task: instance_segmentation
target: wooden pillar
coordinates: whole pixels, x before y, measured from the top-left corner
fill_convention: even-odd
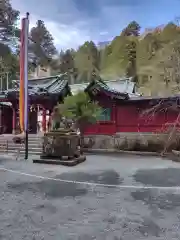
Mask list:
[[[42,128],[43,132],[46,132],[46,108],[43,107],[42,116]]]
[[[12,106],[12,112],[13,110],[12,117],[12,133],[15,134],[16,130],[16,110],[15,106]]]
[[[116,103],[114,101],[112,104],[112,114],[111,118],[112,116],[112,122],[113,120],[115,124],[116,121],[116,117],[117,113]]]
[[[48,130],[49,132],[52,128],[52,111],[53,113],[52,109],[49,109],[49,115],[48,126]]]
[[[112,120],[114,125],[114,131],[117,132],[117,119],[116,118],[117,114],[117,110],[115,102],[113,102],[112,110],[113,112],[112,116]]]

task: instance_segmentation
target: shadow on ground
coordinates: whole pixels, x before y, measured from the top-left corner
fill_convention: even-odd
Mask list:
[[[39,193],[46,197],[53,198],[54,198],[74,197],[86,195],[88,191],[88,189],[76,184],[69,183],[65,183],[48,180],[42,180],[44,181],[36,182],[30,182],[12,183],[8,183],[7,185],[8,189],[12,191],[16,191],[17,193],[30,192],[33,194]]]
[[[161,233],[162,233],[162,229],[161,229],[156,222],[151,219],[147,217],[148,218],[143,218],[142,221],[137,222],[138,224],[138,226],[134,229],[138,232],[141,233],[142,236],[146,236],[147,238],[147,236],[160,237]]]
[[[66,180],[70,180],[74,181],[83,182],[97,183],[111,185],[117,185],[122,184],[124,179],[120,177],[118,173],[112,170],[108,170],[110,171],[105,171],[96,173],[74,172],[76,173],[64,173],[60,175],[59,175],[55,177],[61,179]]]
[[[151,209],[158,208],[162,210],[173,210],[178,207],[180,207],[180,196],[179,194],[169,193],[161,193],[161,194],[155,190],[146,189],[144,190],[139,190],[131,193],[131,195],[133,198],[133,199],[137,201],[137,200],[141,201],[145,204],[149,206]]]
[[[165,169],[158,169],[144,170],[140,170],[136,172],[137,173],[133,175],[134,180],[137,182],[142,183],[146,185],[148,185],[160,187],[171,187],[178,186],[180,182],[180,169],[172,168],[169,168]]]
[[[30,182],[20,180],[16,180],[16,182],[13,182],[7,183],[7,187],[8,191],[14,191],[19,194],[21,194],[25,192],[29,192],[34,195],[39,194],[43,195],[45,197],[53,198],[57,198],[74,197],[83,196],[87,194],[89,190],[89,187],[81,184],[75,183],[69,183],[58,181],[51,180],[33,181],[28,181]],[[96,174],[91,174],[82,172],[70,173],[64,173],[60,175],[58,175],[54,178],[65,180],[69,180],[83,182],[88,182],[105,184],[114,185],[118,185],[123,182],[123,179],[119,177],[119,175],[114,171],[106,171]]]

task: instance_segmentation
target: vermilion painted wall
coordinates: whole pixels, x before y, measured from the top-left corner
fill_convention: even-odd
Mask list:
[[[94,135],[92,134],[96,135],[98,134],[101,135],[112,135],[116,133],[116,126],[113,122],[107,123],[109,122],[99,122],[93,125],[88,126],[85,132],[85,135]]]
[[[116,110],[117,112],[115,105],[111,99],[104,98],[100,98],[98,101],[101,107],[104,108],[110,108],[111,110],[111,121],[100,121],[95,124],[91,125],[88,126],[85,132],[85,135],[92,135],[90,134],[98,135],[96,134],[103,135],[112,135],[116,133],[117,132],[116,125]],[[103,100],[106,99],[105,101]]]
[[[118,132],[162,132],[169,127],[169,123],[173,123],[177,120],[178,113],[171,110],[163,110],[159,111],[154,114],[145,114],[146,110],[153,106],[149,106],[149,101],[131,101],[122,103],[114,105],[111,102],[111,107],[112,111],[111,116],[111,122],[98,122],[95,124],[88,127],[85,134],[93,134],[112,135]],[[109,101],[107,105],[104,102],[104,107],[109,107]]]

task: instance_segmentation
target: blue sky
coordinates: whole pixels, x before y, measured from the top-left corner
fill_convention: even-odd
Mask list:
[[[154,27],[174,20],[178,17],[180,17],[180,0],[38,0],[40,1],[34,0],[29,1],[21,0],[11,0],[13,7],[19,9],[22,17],[28,10],[30,13],[31,28],[38,19],[44,20],[47,27],[54,37],[55,43],[58,49],[64,49],[78,46],[87,40],[92,40],[98,42],[111,40],[114,36],[118,35],[121,31],[130,21],[135,20],[141,25],[142,29]]]

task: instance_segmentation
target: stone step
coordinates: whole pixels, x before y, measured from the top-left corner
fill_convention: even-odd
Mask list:
[[[28,144],[33,146],[34,144],[34,146],[37,145],[35,146],[40,145],[41,147],[42,143],[41,140],[37,141],[28,141]],[[6,144],[10,144],[8,145],[12,144],[16,144],[14,142],[10,140],[11,141],[1,140],[0,141],[0,145],[3,144],[1,145]]]
[[[23,146],[12,145],[6,146],[7,145],[1,146],[0,144],[0,152],[4,152],[15,151],[13,152],[21,151],[25,151],[25,147]],[[39,147],[35,146],[37,147],[32,146],[28,146],[28,150],[31,152],[42,152],[42,147]]]
[[[35,145],[39,145],[40,144],[41,146],[42,142],[41,140],[37,141],[28,141],[28,144]],[[4,140],[0,140],[0,145],[3,144],[8,144],[6,143],[11,144],[16,144],[14,142],[10,140],[11,141]]]
[[[36,142],[44,140],[41,138],[34,139],[28,138],[28,141],[31,142]],[[0,142],[3,141],[13,141],[12,138],[0,138]]]
[[[15,156],[17,155],[20,156],[18,155],[23,155],[26,153],[24,152],[26,151],[22,150],[18,153],[17,154],[17,150],[12,150],[4,151],[0,149],[0,153],[6,154],[4,153],[10,154],[14,154]],[[32,151],[30,150],[28,151],[29,155],[38,155],[38,156],[42,154],[42,152],[40,151]]]
[[[44,139],[41,137],[34,137],[36,138],[32,137],[28,137],[29,140],[35,140]],[[15,136],[10,137],[6,137],[0,136],[0,139],[5,139],[9,140],[14,138]]]
[[[40,136],[36,135],[38,136],[33,135],[33,136],[29,134],[28,137],[28,138],[32,139],[36,139],[43,138],[43,136]],[[16,136],[19,136],[17,135],[0,135],[0,138],[12,138]]]
[[[18,148],[14,146],[11,146],[10,148],[9,146],[7,150],[17,150],[15,151],[19,150],[22,151],[20,150],[24,151],[26,149],[24,148]],[[40,151],[43,149],[41,148],[37,148],[39,147],[35,148],[30,148],[29,146],[29,150],[33,151],[32,152]]]
[[[12,148],[10,147],[15,148],[22,148],[26,146],[23,144],[22,145],[13,143],[8,143],[4,142],[6,143],[0,143],[0,148]],[[34,144],[30,143],[27,145],[32,148],[42,148],[42,144],[38,143],[32,143]]]
[[[42,148],[42,144],[38,143],[35,143],[31,144],[33,143],[28,143],[28,146],[34,148]],[[22,148],[22,147],[26,145],[24,144],[21,145],[13,143],[7,143],[9,144],[5,144],[8,145],[10,147]]]
[[[4,135],[6,136],[0,135],[0,153],[11,153],[19,156],[20,155],[24,155],[25,153],[24,145],[22,144],[16,144],[12,141],[13,135]],[[30,155],[41,155],[42,153],[42,137],[40,136],[33,136],[29,135],[28,144],[28,151]]]

